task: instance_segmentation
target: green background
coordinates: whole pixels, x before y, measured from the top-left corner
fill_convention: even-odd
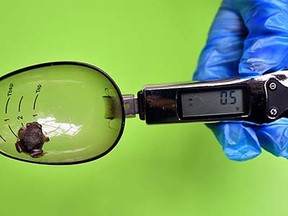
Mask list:
[[[200,124],[165,125],[149,126],[137,119],[128,119],[123,137],[117,147],[104,158],[85,164],[70,166],[51,166],[28,164],[0,156],[0,215],[123,215],[127,216],[182,215],[287,215],[288,205],[288,164],[286,160],[275,157],[265,152],[259,157],[251,161],[240,163],[229,161],[223,154],[219,145],[209,130]],[[51,0],[47,1],[25,0],[2,0],[0,8],[0,73],[4,74],[19,68],[42,62],[64,60],[73,60],[86,62],[100,67],[112,76],[120,87],[123,93],[135,93],[146,84],[166,83],[190,80],[195,69],[200,51],[204,45],[209,27],[220,4],[220,0],[203,0],[199,1],[183,0],[147,0],[143,1],[117,0]]]

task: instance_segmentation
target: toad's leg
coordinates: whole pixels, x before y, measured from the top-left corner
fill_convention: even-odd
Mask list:
[[[41,149],[33,149],[31,153],[30,154],[31,157],[36,158],[40,157],[44,155],[43,152],[43,150]]]
[[[15,145],[17,152],[21,153],[22,151],[23,153],[20,140],[18,140]]]

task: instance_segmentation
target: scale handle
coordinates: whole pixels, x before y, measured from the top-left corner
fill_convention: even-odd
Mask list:
[[[234,79],[218,81],[198,82],[163,85],[146,86],[142,90],[138,92],[138,110],[140,119],[145,120],[147,124],[175,123],[194,122],[214,122],[232,120],[238,120],[249,121],[257,123],[265,123],[270,122],[282,117],[288,117],[288,82],[287,71],[281,71],[247,79]],[[234,112],[226,111],[222,113],[213,114],[213,113],[204,114],[200,111],[199,115],[191,113],[187,107],[187,102],[183,101],[183,94],[193,94],[209,92],[215,92],[210,95],[222,94],[220,93],[224,91],[239,91],[239,97],[241,97],[241,107],[240,111]],[[203,107],[204,111],[208,109],[207,107]],[[188,109],[189,114],[186,114]]]

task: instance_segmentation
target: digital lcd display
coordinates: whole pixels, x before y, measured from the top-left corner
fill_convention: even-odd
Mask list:
[[[244,114],[243,95],[243,89],[228,89],[230,90],[201,91],[197,92],[181,93],[182,116],[185,117],[210,116],[221,115],[240,114]]]

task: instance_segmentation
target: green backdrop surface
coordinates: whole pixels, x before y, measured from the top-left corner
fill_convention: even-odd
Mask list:
[[[223,154],[219,145],[209,130],[202,124],[163,125],[149,126],[137,119],[128,119],[122,139],[116,148],[104,158],[86,164],[70,166],[51,166],[28,164],[0,156],[0,215],[94,215],[147,216],[202,215],[206,216],[225,215],[287,215],[288,205],[288,162],[284,159],[279,159],[265,152],[257,158],[251,161],[240,163],[229,161]],[[98,66],[107,72],[118,84],[123,93],[135,93],[147,84],[178,82],[190,80],[195,69],[199,54],[204,45],[210,25],[220,4],[220,0],[189,1],[185,0],[149,0],[143,1],[121,0],[84,0],[80,1],[56,0],[41,1],[31,0],[2,0],[0,8],[0,74],[3,75],[16,69],[38,63],[50,61],[69,60],[86,62]]]

